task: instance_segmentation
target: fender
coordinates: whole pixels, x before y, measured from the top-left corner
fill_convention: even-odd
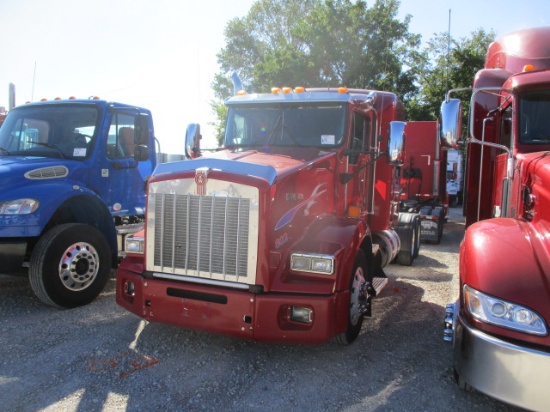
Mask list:
[[[546,321],[550,321],[550,309],[548,305],[548,296],[550,296],[550,269],[548,253],[543,243],[545,237],[535,230],[532,224],[520,220],[505,218],[496,218],[478,222],[469,227],[461,244],[459,269],[460,273],[460,293],[462,302],[462,286],[466,284],[484,293],[526,306],[538,312]],[[504,330],[475,321],[476,326],[490,332],[502,334]],[[511,337],[515,334],[525,340],[528,335],[511,332],[507,335]]]
[[[29,197],[29,193],[32,193],[32,197],[39,200],[40,204],[36,212],[31,215],[6,216],[0,217],[0,236],[24,236],[31,237],[40,235],[54,214],[67,200],[80,195],[85,195],[97,199],[103,204],[96,194],[92,191],[86,188],[70,182],[64,181],[54,181],[52,182],[41,182],[32,188],[28,185],[10,191],[9,195],[9,199],[13,199]],[[8,198],[4,192],[2,198]],[[9,226],[4,226],[9,221]],[[31,219],[33,224],[28,224]]]
[[[293,246],[291,251],[296,250],[303,245],[316,245],[316,249],[308,248],[312,251],[322,253],[326,253],[322,248],[322,244],[338,245],[338,253],[335,253],[336,260],[335,264],[337,273],[335,287],[337,291],[347,290],[349,286],[349,279],[357,252],[363,245],[366,238],[370,238],[370,231],[364,221],[351,218],[337,218],[333,216],[324,216],[316,220],[302,238]],[[366,255],[368,260],[372,255],[372,246],[369,250],[365,250]]]
[[[56,181],[38,183],[32,192],[28,185],[10,192],[10,198],[14,199],[28,197],[28,193],[33,193],[34,197],[40,201],[40,205],[37,211],[31,215],[5,216],[0,216],[0,237],[37,237],[56,224],[73,222],[86,223],[98,228],[106,237],[113,252],[112,261],[117,263],[117,242],[116,229],[109,211],[101,199],[91,190],[66,181]]]

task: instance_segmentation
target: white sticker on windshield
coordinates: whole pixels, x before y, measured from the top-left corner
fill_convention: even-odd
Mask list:
[[[74,148],[73,153],[73,157],[85,157],[86,155],[86,148]]]
[[[335,143],[335,136],[333,135],[321,135],[321,144],[326,145],[334,145]]]

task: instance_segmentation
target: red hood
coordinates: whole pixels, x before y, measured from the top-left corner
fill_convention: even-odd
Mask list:
[[[151,181],[162,179],[162,175],[182,172],[193,171],[203,168],[257,177],[265,180],[271,185],[278,179],[286,176],[300,169],[308,168],[315,163],[326,162],[326,168],[333,168],[328,159],[336,157],[336,152],[327,152],[312,148],[295,148],[291,150],[287,148],[276,153],[267,153],[254,150],[235,152],[225,150],[195,159],[176,162],[162,163],[157,166],[152,175]]]

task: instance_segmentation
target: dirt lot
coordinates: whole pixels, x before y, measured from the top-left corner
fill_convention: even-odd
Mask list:
[[[211,335],[145,322],[119,308],[115,302],[113,280],[99,299],[85,307],[63,311],[44,306],[34,297],[26,278],[0,275],[0,408],[4,411],[176,411],[212,410],[235,411],[391,411],[411,410],[438,411],[518,411],[479,393],[460,391],[452,378],[451,346],[441,338],[445,304],[457,297],[457,252],[464,228],[457,208],[453,210],[440,245],[423,245],[420,255],[412,268],[391,265],[385,269],[391,282],[374,302],[373,317],[367,320],[357,342],[346,347],[331,343],[315,346],[268,345]]]

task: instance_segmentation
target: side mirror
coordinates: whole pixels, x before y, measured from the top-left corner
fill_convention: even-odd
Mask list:
[[[149,116],[141,112],[137,118],[137,123],[135,129],[135,140],[136,144],[141,145],[147,146],[149,137]]]
[[[193,123],[188,125],[186,132],[185,141],[185,151],[186,157],[191,159],[199,157],[201,155],[200,146],[200,141],[201,137],[200,130],[200,124]]]
[[[139,162],[140,161],[145,161],[149,159],[149,148],[143,145],[139,145],[134,148],[134,159]]]
[[[462,129],[462,109],[461,100],[454,98],[443,102],[441,105],[441,124],[440,137],[441,141],[444,146],[453,148],[455,149],[459,147],[458,143]]]
[[[390,124],[390,129],[388,143],[388,149],[387,154],[389,163],[394,166],[400,166],[403,164],[404,160],[405,130],[406,122],[398,121],[391,121]]]

